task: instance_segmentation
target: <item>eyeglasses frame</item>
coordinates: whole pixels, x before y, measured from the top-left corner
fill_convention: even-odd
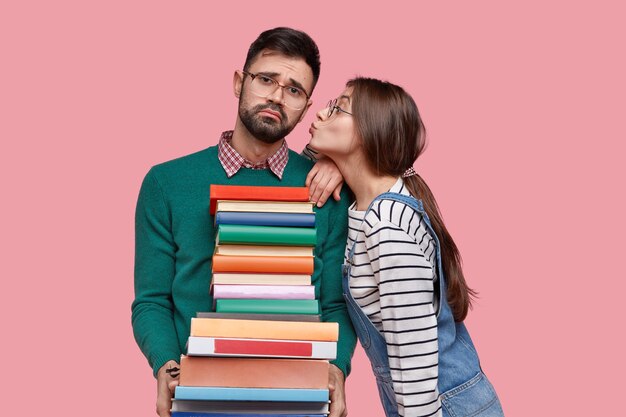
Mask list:
[[[353,114],[343,109],[339,106],[337,105],[338,99],[336,98],[332,100],[330,100],[327,104],[328,112],[327,117],[330,118],[335,112],[335,110],[342,112],[349,115]]]
[[[290,85],[283,85],[273,78],[269,76],[258,73],[253,73],[243,70],[240,71],[245,75],[249,75],[252,81],[260,75],[267,78],[272,80],[276,86],[276,89],[272,92],[275,92],[279,87],[284,90],[286,88],[296,88],[302,91],[306,97],[307,102],[310,98],[310,95],[302,88],[296,86]],[[306,105],[306,101],[304,106],[299,109],[293,109],[295,110],[302,110]],[[292,106],[286,106],[292,108]]]

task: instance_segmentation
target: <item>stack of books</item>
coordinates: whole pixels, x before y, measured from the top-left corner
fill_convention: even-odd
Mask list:
[[[311,279],[314,268],[314,248],[316,241],[315,216],[306,187],[269,187],[223,186],[211,186],[211,202],[214,202],[217,234],[213,264],[213,279],[212,288],[216,312],[261,313],[319,314],[319,309]]]
[[[211,185],[210,207],[217,229],[211,288],[215,312],[200,312],[192,319],[186,354],[181,357],[180,378],[172,406],[172,417],[236,417],[241,416],[322,417],[329,413],[328,373],[330,360],[335,359],[338,336],[338,323],[321,323],[319,305],[311,279],[314,266],[314,247],[316,242],[315,215],[307,187],[264,187]]]

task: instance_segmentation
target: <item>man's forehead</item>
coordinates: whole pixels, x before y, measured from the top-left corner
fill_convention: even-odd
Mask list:
[[[313,73],[310,67],[302,57],[291,57],[277,51],[265,49],[259,53],[250,66],[250,71],[254,73],[258,72],[271,73],[279,75],[284,75],[294,79],[302,83],[312,84]]]

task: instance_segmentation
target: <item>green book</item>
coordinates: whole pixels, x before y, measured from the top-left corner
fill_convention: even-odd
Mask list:
[[[316,229],[307,227],[258,226],[248,225],[220,224],[218,230],[216,244],[239,244],[262,245],[282,245],[305,246],[314,246],[316,243]]]
[[[216,302],[216,312],[221,313],[243,313],[266,314],[320,314],[318,300],[277,300],[255,299],[218,299]]]

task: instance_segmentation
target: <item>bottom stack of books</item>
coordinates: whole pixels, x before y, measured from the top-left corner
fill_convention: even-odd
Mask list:
[[[187,346],[187,354],[180,358],[180,378],[172,405],[172,417],[323,417],[329,413],[329,397],[328,384],[329,360],[335,359],[338,336],[338,323],[320,322],[318,315],[217,313],[198,313],[198,317],[192,318],[190,335]]]

